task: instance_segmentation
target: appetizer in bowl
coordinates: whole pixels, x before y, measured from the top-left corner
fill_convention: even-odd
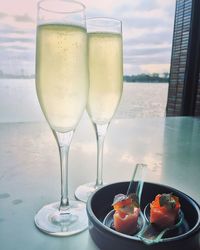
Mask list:
[[[181,204],[180,206],[179,198],[171,193],[169,194],[163,193],[165,194],[160,194],[156,195],[155,199],[151,202],[150,207],[150,222],[155,225],[162,229],[166,228],[171,227],[174,225],[175,225],[179,215]]]
[[[171,249],[176,250],[195,250],[200,249],[200,244],[199,240],[200,234],[200,207],[196,201],[195,201],[189,196],[181,191],[169,186],[159,184],[144,182],[142,198],[140,205],[140,215],[138,219],[138,231],[132,235],[121,233],[113,229],[113,216],[116,211],[112,209],[113,200],[116,195],[121,193],[126,194],[130,182],[116,182],[103,187],[95,192],[89,199],[87,203],[87,212],[89,220],[89,232],[94,242],[100,249],[107,250],[113,249],[118,250],[131,250],[135,249],[140,250],[167,250]],[[171,193],[180,198],[181,210],[185,216],[180,227],[167,233],[161,242],[151,245],[146,245],[138,236],[139,233],[143,228],[145,221],[141,215],[147,205],[153,201],[158,194]],[[150,219],[150,204],[149,206],[149,221]],[[106,217],[107,219],[105,224],[104,222]]]
[[[130,235],[134,234],[137,230],[138,221],[140,210],[140,209],[137,197],[133,192],[132,194],[128,195],[120,194],[116,195],[113,202],[114,212],[115,210],[113,217],[114,223],[114,227],[116,231]]]

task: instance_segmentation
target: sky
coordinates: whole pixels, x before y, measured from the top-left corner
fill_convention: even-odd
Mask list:
[[[122,20],[123,28],[123,51],[124,75],[130,75],[144,73],[160,73],[169,72],[171,53],[171,49],[175,8],[175,0],[87,0],[81,0],[86,6],[86,13],[87,17],[94,17],[99,16],[116,18]],[[35,44],[36,26],[37,4],[37,0],[0,0],[0,71],[13,74],[34,74],[35,70]]]

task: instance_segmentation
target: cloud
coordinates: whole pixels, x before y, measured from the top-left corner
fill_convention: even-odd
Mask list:
[[[154,32],[146,32],[143,34],[137,37],[133,37],[125,39],[124,40],[124,46],[126,47],[140,45],[144,45],[151,47],[152,45],[153,44],[157,46],[158,45],[167,44],[171,47],[172,36],[172,32],[167,30],[168,31],[164,31],[163,29],[163,31],[152,33]]]
[[[8,57],[10,58],[6,57],[5,52],[4,54],[0,54],[2,57],[3,58],[8,62],[9,61],[16,60],[14,61],[18,60],[16,61],[22,60],[24,64],[25,63],[28,62],[32,62],[34,58],[34,54],[31,54],[33,53],[22,51],[24,52],[17,52],[16,50],[15,55],[12,55]]]
[[[138,17],[124,17],[123,19],[123,23],[126,28],[128,28],[132,27],[140,29],[141,28],[152,28],[154,29],[156,27],[162,27],[164,26],[166,21],[161,19],[157,17],[146,18]]]
[[[126,71],[127,71],[129,75],[145,73],[158,73],[162,74],[164,72],[169,72],[169,64],[167,63],[159,63],[151,64],[153,63],[143,64],[137,64],[129,63],[131,64],[125,63]]]
[[[158,65],[158,71],[163,70],[168,71],[169,67],[171,55],[171,49],[173,28],[175,4],[175,0],[162,1],[156,0],[151,1],[147,0],[135,0],[131,2],[127,0],[123,2],[121,0],[118,5],[116,4],[112,11],[113,17],[117,18],[122,19],[123,23],[123,31],[124,63],[125,64],[124,71],[126,73],[132,73],[133,69],[141,73],[141,70],[147,69],[151,69],[155,71],[155,67],[142,67],[142,65],[149,65],[151,64]],[[161,68],[161,64],[163,65]]]
[[[175,8],[175,4],[176,0],[169,0],[165,1],[161,0],[155,0],[151,1],[147,0],[139,0],[139,4],[137,6],[137,10],[142,11],[153,11],[157,10],[161,12],[165,12],[166,15],[170,14],[170,17],[172,13],[174,13]]]
[[[154,64],[150,63],[148,64],[144,64],[140,66],[140,71],[143,72],[149,73],[156,72],[158,73],[169,72],[169,67],[170,67],[168,63],[162,62],[164,63],[161,63],[157,64],[159,63]]]
[[[34,41],[34,39],[32,38],[27,38],[29,37],[25,38],[13,37],[0,37],[0,44],[5,43],[12,42],[17,43],[15,42],[20,42],[33,43]]]
[[[30,34],[34,34],[36,32],[33,30],[27,30],[29,31],[22,29],[16,29],[15,27],[8,25],[4,25],[1,27],[0,25],[0,34],[6,35],[7,34],[28,34],[26,35]]]
[[[126,74],[133,73],[133,68],[138,70],[138,74],[142,72],[140,71],[149,67],[142,67],[142,65],[152,65],[150,64],[158,65],[158,72],[161,68],[160,66],[164,64],[162,68],[167,69],[166,65],[169,65],[170,61],[171,51],[172,34],[173,24],[173,16],[169,17],[169,13],[167,8],[170,6],[172,8],[173,5],[166,5],[162,9],[162,3],[156,1],[142,0],[144,1],[138,0],[130,1],[118,1],[119,4],[113,4],[112,12],[110,10],[110,17],[121,19],[123,22],[123,36],[124,44],[123,42],[124,52],[124,73]],[[99,3],[101,6],[100,10],[95,6],[95,0],[89,13],[93,15],[90,16],[99,16],[100,11],[102,15],[106,13],[103,8],[100,2]],[[146,4],[144,8],[145,2]]]
[[[0,45],[0,48],[2,52],[3,50],[7,52],[12,50],[19,51],[25,51],[32,52],[32,48],[28,47],[29,46],[19,45],[9,45],[9,48],[6,44],[6,46],[2,45]]]
[[[139,65],[148,64],[153,64],[151,63],[156,64],[168,64],[169,66],[169,59],[171,59],[167,57],[162,55],[163,54],[157,55],[150,55],[146,54],[148,55],[143,55],[129,56],[128,58],[128,56],[124,58],[124,63],[127,64]]]
[[[102,10],[96,9],[98,8],[94,8],[90,10],[86,10],[87,16],[87,18],[91,18],[94,17],[92,18],[97,17],[104,16],[105,14],[106,13]]]
[[[105,16],[119,19],[123,21],[123,31],[124,63],[124,74],[140,73],[144,70],[156,72],[156,65],[159,72],[168,70],[170,62],[173,26],[175,5],[175,0],[117,0],[81,0],[86,6],[86,11],[87,17]],[[15,0],[15,9],[13,6],[13,0],[5,0],[1,6],[0,19],[0,47],[2,51],[0,53],[0,65],[6,60],[8,65],[8,58],[6,59],[6,54],[13,57],[16,55],[15,61],[18,60],[18,64],[26,65],[26,59],[29,64],[29,69],[32,61],[32,70],[34,70],[35,35],[36,19],[36,12],[37,6],[35,0]]]
[[[156,56],[159,54],[162,54],[169,53],[170,47],[163,48],[159,48],[153,47],[154,48],[149,47],[147,48],[132,48],[127,50],[126,49],[124,53],[128,55],[133,54],[131,55],[138,56],[147,56],[151,55]]]
[[[132,55],[125,54],[124,57],[124,63],[131,63],[140,65],[145,64],[156,64],[168,63],[169,65],[170,56],[170,52],[171,51],[167,50],[165,52],[153,49],[151,50],[143,50],[137,51],[137,50],[132,53]]]
[[[157,2],[155,1],[144,0],[140,0],[138,3],[137,8],[137,10],[143,11],[144,10],[149,10],[147,11],[151,10],[154,10],[157,6]]]
[[[25,14],[23,15],[18,15],[14,16],[15,21],[18,22],[24,22],[33,23],[34,21],[29,15]]]
[[[7,14],[2,12],[0,12],[0,19],[2,19],[8,16],[7,15]]]

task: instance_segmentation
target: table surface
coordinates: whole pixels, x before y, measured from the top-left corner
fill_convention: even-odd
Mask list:
[[[56,143],[51,131],[46,123],[0,123],[0,245],[2,250],[19,250],[54,249],[58,250],[69,249],[94,250],[98,249],[93,242],[87,230],[79,234],[68,237],[53,237],[40,232],[34,225],[34,215],[44,205],[59,200],[60,194],[60,174],[58,150]],[[130,180],[136,162],[148,164],[146,181],[170,185],[188,194],[200,203],[200,198],[199,194],[200,186],[200,119],[188,117],[176,117],[172,118],[128,119],[112,120],[105,140],[104,159],[104,181],[107,183]],[[88,118],[84,116],[76,130],[70,149],[69,162],[69,183],[70,197],[74,199],[74,192],[77,186],[86,182],[94,181],[96,176],[96,144],[94,130]]]

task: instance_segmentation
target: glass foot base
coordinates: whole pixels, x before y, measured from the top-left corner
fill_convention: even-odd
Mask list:
[[[88,183],[81,185],[76,189],[75,194],[76,199],[77,199],[86,203],[90,195],[91,195],[98,189],[104,185],[97,187],[95,182],[90,182],[92,183]]]
[[[59,211],[59,207],[60,203],[58,202],[46,205],[39,210],[35,217],[35,225],[42,231],[48,234],[49,234],[57,236],[67,236],[79,233],[87,229],[88,227],[88,220],[86,212],[86,207],[84,203],[77,201],[70,201],[69,204],[70,204],[69,208],[64,211]]]

